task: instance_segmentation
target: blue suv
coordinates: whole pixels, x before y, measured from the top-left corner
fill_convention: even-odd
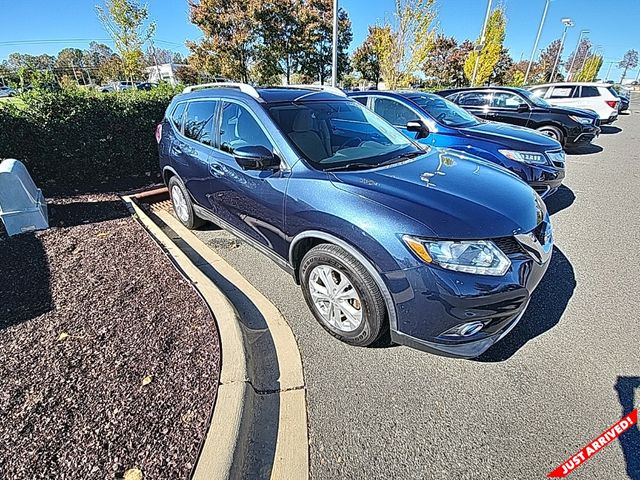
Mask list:
[[[390,329],[391,340],[441,354],[469,358],[481,354],[513,328],[523,314],[532,293],[548,267],[552,249],[552,230],[545,204],[529,186],[502,168],[458,151],[423,146],[408,139],[387,122],[338,90],[305,87],[255,88],[248,85],[227,83],[188,88],[173,99],[155,133],[159,143],[160,166],[178,219],[189,228],[197,228],[205,219],[225,228],[259,250],[292,275],[301,286],[303,295],[316,320],[331,334],[349,344],[363,346],[372,344]]]
[[[348,94],[394,125],[410,138],[422,143],[435,146],[455,148],[498,164],[512,171],[525,181],[544,198],[554,193],[561,184],[565,175],[565,154],[560,143],[550,137],[530,129],[481,120],[455,104],[437,95],[418,91],[399,92],[377,91],[349,92]]]

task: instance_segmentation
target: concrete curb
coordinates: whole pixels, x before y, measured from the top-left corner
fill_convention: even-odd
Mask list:
[[[290,328],[276,307],[232,267],[191,232],[180,224],[168,211],[160,209],[152,211],[178,238],[173,239],[138,206],[132,197],[122,197],[140,221],[167,251],[203,296],[214,313],[220,333],[222,348],[222,365],[219,388],[210,427],[193,475],[195,480],[251,477],[270,478],[308,478],[309,467],[306,404],[302,363],[295,339]],[[244,300],[239,307],[240,315],[229,299],[229,294],[241,295]],[[260,318],[259,325],[243,320],[248,309]],[[178,239],[186,243],[190,251],[175,244]],[[211,278],[219,278],[216,284]]]

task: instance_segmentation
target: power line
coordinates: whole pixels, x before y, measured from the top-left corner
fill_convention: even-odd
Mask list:
[[[113,43],[112,38],[74,38],[70,39],[42,39],[20,40],[8,41],[0,42],[0,46],[36,45],[74,43],[83,43],[96,41],[97,42],[104,42]],[[155,42],[168,45],[184,47],[184,44],[165,40],[155,39]]]

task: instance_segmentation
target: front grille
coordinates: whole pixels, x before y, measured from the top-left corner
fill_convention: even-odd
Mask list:
[[[520,244],[514,237],[503,237],[492,240],[497,246],[506,256],[525,253]]]

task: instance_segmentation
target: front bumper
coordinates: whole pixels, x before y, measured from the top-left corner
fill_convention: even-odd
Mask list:
[[[561,185],[565,177],[565,168],[559,168],[552,170],[544,170],[540,171],[538,177],[533,181],[528,182],[531,187],[544,199],[554,193]]]
[[[462,358],[478,357],[512,330],[524,314],[533,292],[541,280],[549,265],[552,245],[548,243],[548,256],[542,261],[536,261],[528,253],[516,252],[509,254],[512,264],[508,272],[502,277],[483,276],[450,271],[427,265],[388,273],[385,280],[389,286],[396,306],[397,325],[392,325],[391,337],[394,342],[441,355]],[[480,322],[485,324],[480,331],[467,337],[453,337],[444,333],[469,322]]]
[[[579,132],[575,132],[573,136],[567,136],[567,143],[572,144],[578,144],[589,143],[599,136],[601,132],[599,126],[594,125],[590,126],[583,126]]]

